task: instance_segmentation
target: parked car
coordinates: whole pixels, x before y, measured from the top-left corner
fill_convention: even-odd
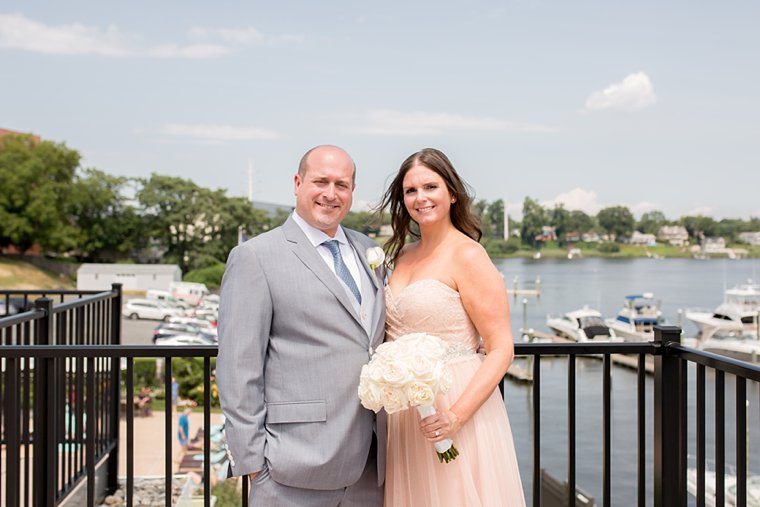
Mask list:
[[[198,327],[203,331],[210,334],[217,336],[217,329],[215,325],[209,320],[190,317],[184,316],[186,317],[171,317],[168,322],[171,323],[183,324],[187,324]]]
[[[18,309],[12,302],[8,302],[7,307],[5,299],[0,299],[0,316],[4,316],[11,315],[18,313]]]
[[[161,302],[152,300],[135,298],[128,300],[123,306],[122,311],[122,315],[131,319],[148,319],[168,321],[172,316],[181,316],[184,311],[178,308],[173,308]]]
[[[187,309],[191,306],[186,302],[179,299],[173,296],[171,292],[162,290],[154,289],[150,289],[146,291],[146,297],[147,299],[160,301],[169,305],[169,306]]]
[[[155,343],[157,340],[183,334],[194,335],[200,335],[216,343],[217,337],[216,329],[212,332],[202,329],[199,327],[191,324],[175,323],[162,323],[154,329],[152,339]]]
[[[179,334],[176,335],[159,339],[154,342],[157,345],[175,345],[179,346],[194,345],[216,345],[216,341],[210,339],[201,335]]]

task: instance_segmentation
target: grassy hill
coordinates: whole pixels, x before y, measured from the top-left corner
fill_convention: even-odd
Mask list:
[[[43,289],[74,289],[75,285],[70,278],[63,276],[59,276],[53,273],[43,270],[25,262],[4,259],[0,258],[0,289],[16,289],[20,290]]]

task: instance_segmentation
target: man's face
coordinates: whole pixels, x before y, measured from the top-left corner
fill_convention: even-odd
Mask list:
[[[307,167],[304,175],[296,174],[295,179],[296,210],[299,216],[312,226],[323,231],[330,237],[334,236],[341,222],[351,208],[354,185],[354,165],[352,160],[344,151],[334,147],[320,147],[311,152],[307,160]]]

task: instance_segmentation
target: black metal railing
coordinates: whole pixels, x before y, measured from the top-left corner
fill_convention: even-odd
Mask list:
[[[115,454],[120,436],[126,440],[126,503],[131,506],[134,487],[134,404],[126,403],[126,435],[118,435],[119,395],[134,392],[134,358],[164,358],[164,390],[171,393],[172,357],[203,358],[204,394],[211,391],[211,359],[217,355],[217,347],[129,346],[108,343],[118,339],[119,306],[113,300],[101,312],[91,308],[95,323],[91,331],[95,344],[81,344],[80,335],[69,333],[71,319],[87,328],[88,319],[70,315],[51,322],[50,317],[83,310],[69,300],[54,306],[42,302],[31,312],[0,319],[0,332],[11,326],[21,326],[21,339],[0,347],[3,436],[5,448],[4,484],[0,485],[4,505],[55,505],[65,498],[79,481],[87,481],[87,505],[95,505],[95,463],[107,454]],[[725,375],[736,378],[736,505],[746,505],[747,454],[746,429],[747,382],[760,382],[760,367],[681,345],[679,327],[658,327],[653,342],[629,343],[517,343],[516,354],[532,358],[532,505],[541,506],[541,436],[559,430],[554,420],[546,427],[541,421],[542,383],[542,358],[559,356],[567,359],[567,504],[574,506],[578,465],[577,442],[576,357],[591,354],[602,358],[601,506],[612,505],[612,365],[618,353],[633,357],[636,371],[637,482],[636,504],[663,507],[687,505],[687,449],[690,423],[696,425],[697,472],[697,506],[708,505],[705,491],[706,449],[705,371],[715,371],[715,505],[725,505]],[[165,503],[171,506],[173,439],[172,417],[165,417]],[[203,479],[204,505],[210,505],[210,431],[203,432]],[[695,365],[697,406],[695,418],[690,422],[687,404],[689,365]],[[648,404],[645,390],[648,361],[654,361],[653,403]],[[211,428],[211,397],[203,396],[204,428]],[[108,463],[108,482],[115,488],[118,461]],[[51,327],[60,329],[52,345],[45,345],[36,336],[56,333]],[[34,340],[26,341],[23,326],[35,326]],[[247,504],[247,480],[243,480],[243,505]],[[91,297],[95,303],[101,295],[82,296],[83,306]],[[647,439],[646,425],[654,423],[652,437]],[[83,435],[71,430],[72,426],[87,429]],[[122,368],[126,372],[123,386],[119,385]],[[101,320],[110,311],[110,320]],[[647,484],[654,485],[648,494]]]
[[[107,459],[106,489],[115,489],[117,483],[119,428],[119,368],[113,359],[102,357],[85,363],[83,357],[67,354],[67,347],[78,344],[94,347],[120,344],[121,285],[114,284],[111,291],[0,291],[7,310],[11,301],[18,303],[23,311],[0,319],[0,415],[5,463],[0,462],[0,470],[5,476],[5,485],[0,480],[0,498],[2,505],[54,505],[65,497],[85,476],[85,470],[101,459]],[[47,346],[57,347],[62,351],[54,356],[40,356],[35,353],[11,354],[11,350],[19,347],[34,350]],[[87,488],[92,489],[96,481],[88,481]]]

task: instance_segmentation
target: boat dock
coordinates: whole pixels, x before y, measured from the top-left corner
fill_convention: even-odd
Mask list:
[[[541,342],[558,343],[575,343],[573,340],[537,330],[530,330],[524,335],[529,337],[531,341],[537,340]],[[523,368],[521,365],[513,364],[508,371],[506,375],[510,380],[527,383],[532,382],[532,367]],[[611,354],[610,357],[613,365],[617,365],[638,371],[638,359],[635,355],[617,354]],[[650,375],[654,374],[654,366],[652,357],[647,357],[645,363],[645,373]],[[602,355],[596,354],[579,354],[580,357],[585,357],[599,360],[603,359]]]

